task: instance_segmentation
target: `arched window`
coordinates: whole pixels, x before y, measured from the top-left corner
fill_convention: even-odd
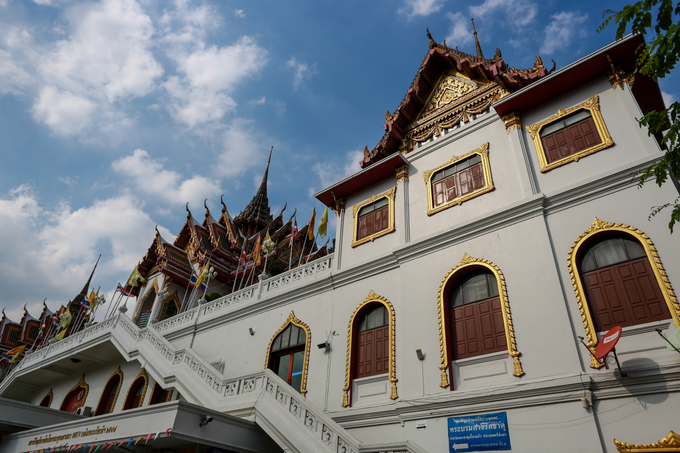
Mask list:
[[[389,321],[387,309],[383,304],[376,303],[366,307],[362,312],[357,323],[357,340],[355,362],[356,360],[354,377],[359,378],[388,373],[389,369]]]
[[[123,409],[126,410],[141,407],[143,402],[148,383],[148,374],[143,369],[138,376],[133,382],[128,391]]]
[[[441,388],[449,387],[453,390],[453,373],[450,382],[446,370],[452,370],[452,361],[507,350],[514,363],[513,375],[519,377],[524,375],[517,346],[504,276],[499,267],[490,261],[471,257],[465,253],[460,262],[450,270],[441,282],[438,295],[439,326],[441,361]]]
[[[151,285],[147,289],[143,297],[139,298],[139,302],[133,319],[139,328],[143,328],[147,326],[159,290],[158,285],[158,279],[155,279]]]
[[[579,273],[584,284],[596,331],[606,331],[617,325],[623,327],[659,320],[672,318],[657,282],[643,246],[638,240],[626,234],[614,233],[597,236],[586,244],[579,259]]]
[[[307,325],[296,318],[292,311],[288,318],[279,331],[273,336],[270,342],[266,366],[274,372],[302,395],[306,395],[306,383],[310,341],[311,334]]]
[[[164,389],[157,383],[155,383],[149,403],[151,405],[162,403],[169,401],[171,397],[173,392],[173,388]]]
[[[89,390],[89,385],[86,384],[84,380],[84,374],[78,383],[68,392],[63,401],[61,407],[60,405],[60,410],[68,412],[75,413],[77,409],[83,406],[87,397]]]
[[[450,324],[453,328],[452,336],[453,360],[506,350],[507,346],[503,317],[497,282],[495,275],[487,269],[482,268],[468,272],[457,279],[449,293],[449,308]]]
[[[179,313],[180,305],[179,299],[176,294],[174,294],[164,301],[159,311],[158,322],[164,320],[174,316]]]
[[[53,397],[53,392],[51,388],[50,390],[45,396],[42,400],[39,405],[42,407],[50,407]]]
[[[112,412],[120,390],[122,385],[123,375],[119,367],[113,374],[108,381],[103,391],[95,413],[95,415],[100,415],[107,414]]]
[[[623,327],[672,317],[675,325],[680,325],[680,306],[660,257],[651,239],[641,231],[632,226],[602,221],[596,217],[592,224],[574,243],[569,251],[568,262],[571,279],[588,339],[588,347],[594,350],[598,343],[597,332],[607,330],[616,325]],[[591,368],[601,368],[602,364],[591,357]]]
[[[395,346],[395,313],[392,304],[385,298],[370,291],[368,296],[355,310],[350,320],[348,332],[347,354],[343,403],[343,407],[348,407],[350,403],[350,391],[354,379],[385,374],[392,385],[390,399],[398,398],[396,383]]]

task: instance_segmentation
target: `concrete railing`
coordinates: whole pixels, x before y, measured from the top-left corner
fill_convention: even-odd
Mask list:
[[[260,282],[189,310],[162,321],[150,325],[157,331],[164,334],[192,324],[196,322],[196,315],[201,318],[205,315],[215,314],[232,307],[255,302],[273,295],[278,291],[292,284],[299,282],[310,282],[322,273],[325,278],[330,272],[334,255],[330,254],[314,261]]]
[[[119,314],[39,351],[28,355],[0,386],[0,394],[24,374],[37,371],[55,361],[88,348],[103,341],[110,341],[127,360],[136,360],[154,364],[148,370],[156,381],[163,382],[168,379],[188,401],[225,412],[249,407],[254,410],[257,423],[277,441],[297,451],[359,453],[360,443],[342,427],[320,411],[271,371],[267,369],[257,373],[236,378],[226,378],[191,348],[176,348],[153,328],[140,329],[125,315]]]

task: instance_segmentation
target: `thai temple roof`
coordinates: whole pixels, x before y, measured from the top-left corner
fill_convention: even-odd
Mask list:
[[[234,218],[234,224],[248,235],[265,227],[273,220],[268,202],[267,191],[267,184],[268,172],[273,148],[272,146],[263,179],[257,192],[253,198],[243,211]]]

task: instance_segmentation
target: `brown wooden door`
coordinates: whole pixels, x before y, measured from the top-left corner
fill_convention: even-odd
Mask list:
[[[582,275],[582,280],[586,288],[587,294],[597,331],[606,331],[617,325],[623,327],[670,318],[671,316],[648,260],[644,257],[589,272]]]
[[[389,371],[389,326],[384,326],[360,332],[358,335],[356,373],[357,378],[386,373]]]
[[[456,307],[451,311],[454,339],[454,347],[453,360],[461,359],[503,350],[507,349],[507,345],[500,298],[496,297],[489,299]]]

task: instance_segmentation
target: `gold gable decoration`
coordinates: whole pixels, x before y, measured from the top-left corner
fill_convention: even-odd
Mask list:
[[[666,437],[654,443],[648,444],[630,444],[619,441],[614,438],[614,442],[619,452],[624,453],[643,453],[680,452],[680,436],[671,430]]]
[[[445,106],[457,100],[463,96],[476,89],[477,85],[471,82],[463,80],[450,74],[445,74],[441,79],[436,89],[430,99],[423,112],[423,115],[426,115],[433,111]]]

